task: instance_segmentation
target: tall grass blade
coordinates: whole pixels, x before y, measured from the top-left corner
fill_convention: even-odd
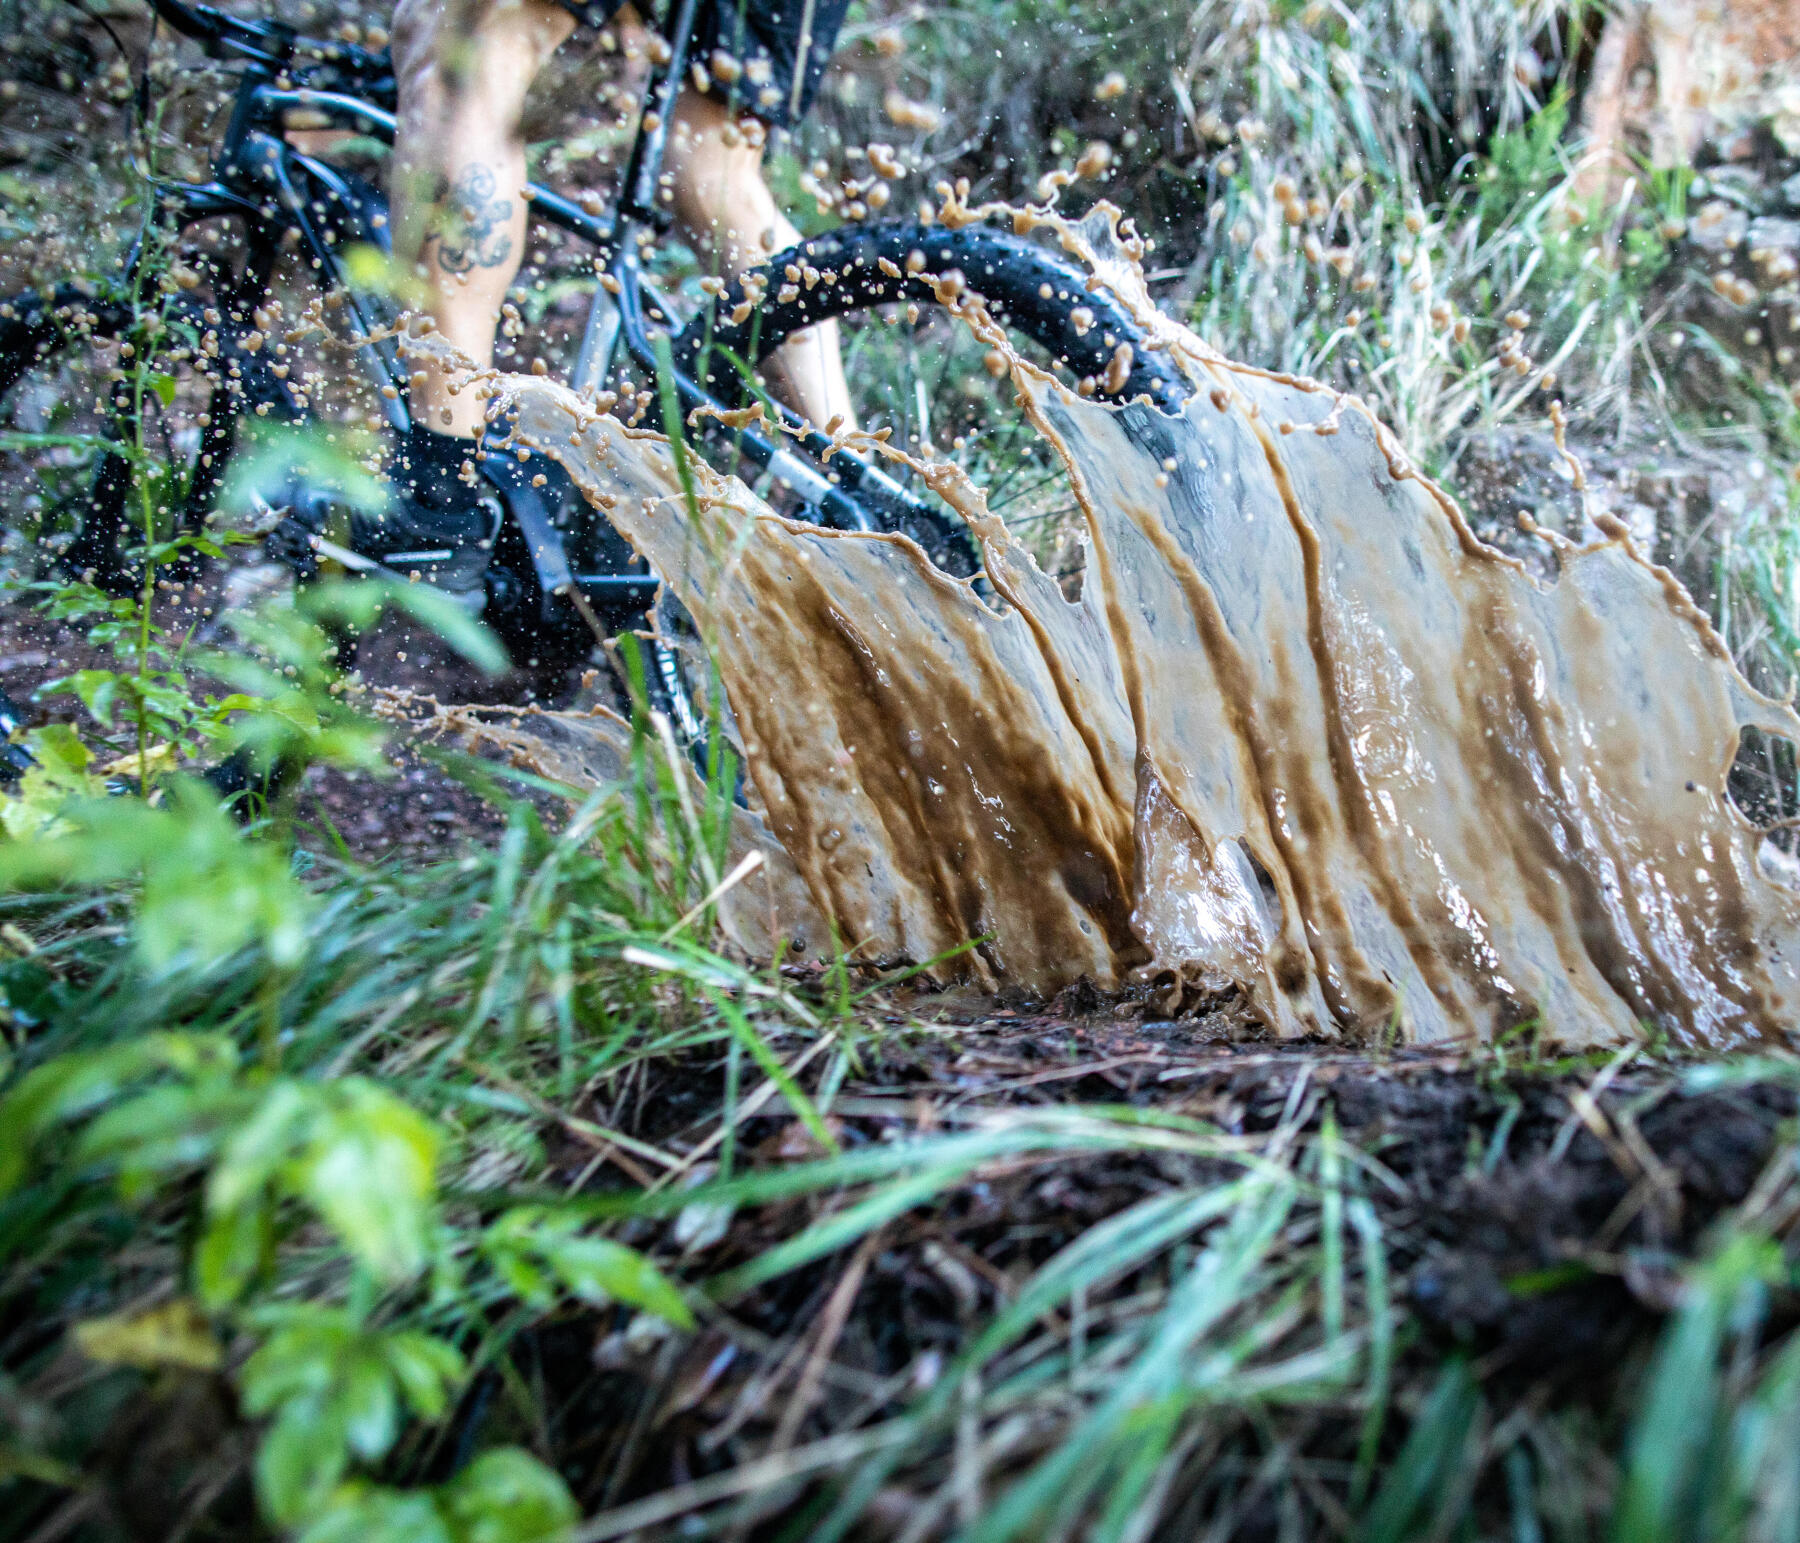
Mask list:
[[[1405,1543],[1419,1536],[1461,1474],[1482,1398],[1480,1391],[1466,1361],[1458,1357],[1445,1366],[1365,1517],[1360,1536],[1363,1543]]]
[[[1395,1331],[1381,1223],[1368,1199],[1358,1196],[1349,1201],[1348,1216],[1359,1238],[1369,1332],[1369,1361],[1364,1395],[1366,1404],[1349,1499],[1353,1508],[1361,1506],[1373,1474],[1386,1419],[1391,1383]]]
[[[1096,1468],[1121,1450],[1133,1424],[1145,1408],[1191,1385],[1193,1356],[1211,1332],[1247,1300],[1260,1279],[1268,1251],[1291,1209],[1296,1187],[1290,1179],[1265,1174],[1244,1184],[1243,1198],[1218,1239],[1207,1245],[1174,1290],[1145,1346],[1108,1395],[1083,1418],[1056,1449],[996,1503],[964,1536],[964,1543],[1005,1543],[1022,1535],[1072,1487],[1089,1481]]]
[[[1659,1543],[1691,1535],[1718,1477],[1710,1471],[1718,1456],[1721,1389],[1720,1353],[1734,1316],[1753,1309],[1763,1286],[1782,1269],[1780,1251],[1765,1237],[1733,1232],[1690,1278],[1682,1305],[1663,1334],[1628,1448],[1627,1467],[1613,1531],[1616,1543]]]

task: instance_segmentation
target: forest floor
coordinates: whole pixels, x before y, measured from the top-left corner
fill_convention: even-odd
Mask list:
[[[737,1066],[716,1040],[681,1042],[686,1002],[670,999],[671,1044],[571,1086],[543,1057],[466,1064],[462,1091],[519,1117],[534,1153],[481,1152],[463,1186],[513,1185],[575,1204],[701,1188],[702,1199],[628,1216],[613,1236],[713,1296],[695,1331],[676,1334],[646,1315],[575,1303],[514,1326],[503,1359],[475,1373],[444,1424],[407,1454],[412,1478],[449,1480],[494,1441],[521,1442],[554,1467],[585,1518],[578,1537],[801,1536],[864,1474],[858,1524],[872,1537],[945,1536],[1050,1465],[1103,1409],[1125,1344],[1150,1362],[1196,1246],[1171,1237],[1133,1255],[1141,1218],[1273,1172],[1291,1187],[1295,1210],[1233,1302],[1237,1387],[1227,1377],[1218,1412],[1165,1453],[1154,1510],[1171,1537],[1202,1521],[1233,1538],[1422,1536],[1447,1516],[1544,1519],[1548,1536],[1584,1536],[1610,1513],[1660,1367],[1696,1311],[1696,1285],[1738,1239],[1785,1236],[1799,1210],[1792,1157],[1800,1084],[1788,1059],[1698,1063],[1667,1044],[1567,1055],[1523,1029],[1502,1045],[1467,1048],[1273,1041],[1228,998],[1167,1019],[1147,990],[1110,998],[1080,986],[1036,1007],[856,971],[857,1001],[819,968],[782,970],[783,989],[832,1025],[824,1037],[764,1029],[782,1078]],[[60,1507],[28,1507],[38,1541],[79,1525],[135,1540],[253,1526],[253,1439],[224,1372],[174,1371],[124,1397],[102,1423],[80,1491]],[[491,861],[516,819],[437,753],[400,735],[378,778],[313,767],[295,809],[299,845],[315,859],[395,873]],[[529,691],[523,676],[482,677],[428,630],[390,617],[358,641],[361,681],[451,702],[513,702]],[[15,603],[0,609],[0,677],[22,702],[53,676],[106,661],[81,629]],[[1118,1233],[1122,1256],[1077,1291],[1033,1305],[1044,1277]],[[376,1074],[400,1086],[445,1029],[400,1018]],[[1369,1359],[1359,1382],[1334,1378],[1326,1366],[1331,1304]],[[160,609],[170,635],[202,626],[221,599],[215,582]],[[68,1350],[35,1372],[33,1392],[83,1386],[94,1368]],[[857,1170],[860,1159],[917,1145],[922,1182]],[[955,1382],[957,1407],[935,1423],[918,1412]],[[569,812],[538,799],[552,834]],[[1307,1290],[1319,1294],[1317,1321],[1295,1308]],[[1278,1392],[1297,1363],[1306,1391]],[[1450,1391],[1470,1394],[1434,1424]],[[37,719],[70,715],[42,697]]]
[[[858,1002],[829,1016],[839,985],[816,967],[781,972],[793,1002],[817,1004],[833,1026],[823,1037],[767,1031],[787,1083],[736,1066],[715,1040],[647,1053],[571,1089],[542,1058],[467,1065],[471,1091],[525,1117],[535,1157],[488,1150],[464,1185],[512,1184],[573,1201],[770,1181],[773,1190],[632,1215],[615,1235],[675,1276],[730,1284],[691,1334],[609,1308],[570,1306],[519,1326],[501,1368],[478,1372],[443,1428],[410,1459],[416,1476],[450,1475],[495,1439],[523,1440],[557,1469],[584,1516],[582,1543],[623,1536],[772,1535],[807,1522],[848,1477],[888,1459],[860,1514],[874,1536],[931,1536],[1052,1460],[1107,1384],[1081,1381],[1070,1360],[1167,1317],[1182,1253],[1131,1254],[1134,1219],[1179,1197],[1221,1193],[1258,1170],[1282,1174],[1308,1197],[1237,1304],[1244,1355],[1319,1356],[1293,1293],[1340,1270],[1339,1309],[1386,1349],[1380,1403],[1404,1426],[1448,1445],[1431,1472],[1359,1494],[1356,1474],[1371,1390],[1332,1386],[1272,1404],[1253,1391],[1168,1460],[1162,1516],[1206,1518],[1235,1537],[1348,1536],[1389,1512],[1420,1528],[1444,1507],[1597,1525],[1617,1484],[1616,1457],[1696,1278],[1736,1236],[1783,1234],[1795,1213],[1792,1152],[1800,1084],[1787,1060],[1699,1064],[1662,1045],[1561,1055],[1524,1030],[1502,1045],[1471,1048],[1272,1041],[1228,999],[1169,1020],[1146,992],[1113,999],[1079,986],[1037,1007],[861,973]],[[126,1398],[106,1421],[77,1498],[38,1517],[38,1539],[82,1520],[146,1540],[183,1534],[203,1496],[211,1527],[249,1524],[252,1445],[221,1374],[181,1371]],[[301,844],[319,856],[405,870],[493,851],[509,821],[457,771],[400,740],[381,779],[314,769],[298,809]],[[357,660],[367,683],[505,702],[521,682],[482,679],[418,627],[388,621],[361,639]],[[15,605],[0,611],[0,668],[19,695],[87,660],[81,632]],[[1005,1347],[985,1345],[995,1323],[1031,1300],[1042,1274],[1118,1228],[1123,1256],[1071,1300],[1030,1309]],[[892,1198],[855,1161],[918,1143],[924,1187]],[[978,1377],[945,1429],[915,1428],[916,1409],[972,1356]],[[398,1085],[441,1033],[427,1018],[375,1065]],[[1449,1366],[1480,1390],[1458,1425],[1430,1426]],[[1521,1514],[1505,1452],[1533,1450],[1532,1509]],[[1344,1229],[1345,1204],[1363,1207],[1357,1270]],[[92,1375],[64,1352],[47,1383]],[[975,1149],[933,1170],[932,1152]],[[795,1249],[836,1224],[844,1236]]]
[[[774,1179],[773,1193],[735,1205],[704,1202],[627,1222],[617,1236],[685,1276],[739,1281],[691,1334],[613,1309],[564,1309],[521,1330],[503,1371],[479,1374],[421,1466],[447,1475],[488,1440],[524,1437],[561,1472],[585,1517],[578,1537],[804,1536],[845,1481],[888,1452],[896,1459],[864,1501],[865,1536],[925,1536],[1050,1460],[1110,1384],[1054,1386],[1089,1343],[1105,1380],[1129,1371],[1103,1349],[1123,1325],[1167,1313],[1171,1282],[1133,1255],[1132,1217],[1228,1185],[1250,1166],[1321,1180],[1318,1153],[1342,1154],[1382,1259],[1363,1306],[1386,1337],[1395,1422],[1444,1445],[1401,1504],[1359,1510],[1352,1474],[1366,1411],[1347,1388],[1313,1387],[1265,1403],[1254,1394],[1171,1463],[1164,1517],[1206,1519],[1234,1538],[1425,1536],[1439,1508],[1559,1518],[1568,1528],[1600,1526],[1616,1476],[1600,1453],[1619,1444],[1698,1266],[1733,1228],[1786,1225],[1796,1082],[1781,1064],[1723,1079],[1634,1050],[1557,1059],[1514,1053],[1259,1042],[1227,1007],[1176,1022],[1071,991],[1047,1010],[1003,1009],[976,994],[893,988],[864,1003],[848,1074],[826,1077],[828,1042],[773,1042],[845,1155],[878,1153],[904,1142],[994,1141],[993,1150],[927,1184],[928,1203],[890,1205],[799,1268],[763,1267],[811,1231],[863,1209],[806,1186],[780,1195],[780,1175],[835,1161],[766,1080],[733,1103],[717,1053],[674,1054],[564,1100],[492,1074],[490,1090],[531,1100],[544,1133],[535,1189],[576,1199],[716,1182],[724,1132],[742,1184]],[[203,1397],[195,1377],[191,1408],[147,1438],[138,1406],[118,1418],[92,1499],[132,1537],[170,1537],[191,1519],[198,1471],[208,1474],[216,1521],[245,1518],[248,1450],[223,1392]],[[1117,1227],[1122,1258],[1071,1304],[1029,1306],[1037,1277],[1058,1255]],[[1245,1357],[1296,1334],[1298,1285],[1278,1268],[1259,1283]],[[911,1428],[907,1413],[973,1356],[995,1364],[943,1430]],[[1292,1219],[1270,1252],[1301,1262],[1331,1238],[1329,1211]],[[1466,1370],[1479,1401],[1446,1431],[1430,1424],[1447,1366]],[[1535,1447],[1535,1499],[1509,1494],[1499,1458],[1518,1441]],[[1123,1124],[1143,1137],[1209,1132],[1206,1144],[1086,1142]],[[1007,1356],[981,1344],[1022,1303],[1029,1314]],[[1397,1510],[1409,1531],[1358,1529]]]
[[[468,760],[396,734],[379,777],[312,766],[293,810],[296,852],[171,871],[164,912],[223,877],[191,931],[231,934],[219,957],[138,958],[151,902],[109,870],[63,897],[0,896],[0,1543],[298,1537],[308,1543],[600,1543],[604,1539],[1188,1539],[1685,1543],[1800,1538],[1800,1066],[1779,1046],[1705,1057],[1666,1041],[1574,1053],[1526,1025],[1497,1045],[1275,1042],[1229,997],[1165,1017],[1152,990],[1019,1004],[854,967],[758,969],[712,951],[675,801],[635,786],[574,851],[560,845],[581,804],[516,782],[498,797]],[[1579,7],[1563,81],[1469,158],[1441,144],[1432,93],[1381,47],[1468,36],[1505,8],[1360,6],[1355,37],[1317,7],[1150,6],[1051,8],[868,5],[801,140],[769,162],[781,198],[811,229],[838,217],[802,194],[812,157],[891,138],[919,175],[895,209],[945,174],[1012,197],[1104,135],[1119,157],[1105,191],[1158,233],[1157,299],[1237,356],[1365,392],[1455,489],[1484,537],[1520,551],[1519,514],[1579,539],[1611,513],[1687,583],[1756,682],[1780,691],[1796,657],[1792,437],[1800,272],[1800,162],[1758,137],[1760,158],[1646,177],[1601,226],[1559,226],[1550,194],[1568,174]],[[6,288],[106,256],[138,173],[123,153],[146,26],[139,6],[0,3],[0,238]],[[350,1095],[429,1120],[437,1168],[382,1221],[427,1213],[436,1252],[387,1277],[294,1174],[329,1142],[269,1160],[243,1283],[204,1303],[202,1343],[145,1344],[128,1331],[200,1299],[213,1192],[226,1186],[265,1094]],[[182,1140],[106,1167],[87,1138],[189,1087],[181,1070],[121,1073],[55,1131],[24,1128],[32,1077],[139,1047],[222,1043],[233,1057],[227,1102],[170,1121]],[[451,703],[523,701],[525,676],[481,677],[434,634],[390,616],[359,641],[362,681]],[[1353,168],[1352,138],[1313,148],[1341,42],[1405,99],[1389,147],[1445,160],[1384,182]],[[610,193],[616,102],[562,60],[532,162],[559,189]],[[0,684],[41,723],[81,721],[75,701],[32,694],[109,653],[14,595],[0,609]],[[346,1427],[354,1373],[409,1334],[451,1355],[447,1391]],[[1578,493],[1544,420],[1553,387],[1526,391],[1488,353],[1514,303],[1538,315],[1521,337],[1560,371],[1592,485]],[[488,1453],[527,1450],[565,1486],[579,1522],[545,1523],[503,1496],[477,1516],[455,1489]],[[198,174],[223,91],[163,61],[160,169]],[[565,355],[579,334],[589,259],[552,246],[524,309]],[[1358,251],[1355,287],[1306,252],[1317,230],[1270,201],[1283,178],[1331,200],[1363,190],[1325,239]],[[269,1455],[284,1424],[305,1426],[338,1469],[288,1510]],[[400,1167],[356,1106],[327,1185],[351,1193]],[[328,1346],[282,1394],[258,1401],[251,1371],[292,1326],[310,1322]],[[1733,783],[1768,824],[1800,817],[1791,755]],[[304,921],[308,948],[285,960],[235,916],[271,894]],[[898,86],[944,102],[939,140],[876,114]],[[175,640],[221,609],[217,585],[158,611]],[[1551,61],[1552,27],[1501,76],[1500,91]],[[334,22],[367,26],[388,7],[319,0]],[[1109,24],[1132,95],[1104,92]],[[1476,325],[1473,344],[1427,318],[1435,302]],[[680,1297],[630,1297],[639,1263]],[[902,59],[885,26],[929,35]],[[1286,60],[1315,62],[1291,100]],[[380,1506],[430,1496],[432,1516]]]

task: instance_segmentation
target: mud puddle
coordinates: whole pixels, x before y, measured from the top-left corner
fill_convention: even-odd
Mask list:
[[[739,482],[704,471],[690,508],[659,437],[631,432],[547,380],[501,378],[494,410],[520,444],[554,457],[670,581],[712,643],[765,825],[811,910],[875,957],[926,959],[983,937],[955,967],[985,989],[1047,996],[1080,980],[1107,992],[1153,981],[1167,1005],[1232,990],[1282,1036],[1395,1032],[1417,1043],[1488,1039],[1529,1022],[1563,1043],[1628,1042],[1648,1024],[1690,1046],[1724,1046],[1784,1035],[1799,993],[1800,897],[1758,865],[1761,836],[1728,802],[1724,786],[1742,728],[1800,738],[1800,718],[1750,687],[1681,587],[1618,535],[1582,548],[1545,536],[1558,575],[1549,583],[1475,538],[1461,514],[1355,398],[1232,363],[1149,305],[1132,251],[1104,213],[1060,235],[1180,365],[1195,389],[1181,414],[1087,402],[1015,356],[1011,370],[1027,413],[1063,459],[1087,521],[1088,581],[1072,603],[947,466],[924,469],[981,541],[993,599],[935,569],[903,538],[835,533],[777,517]],[[977,333],[1005,346],[974,294],[955,303]]]

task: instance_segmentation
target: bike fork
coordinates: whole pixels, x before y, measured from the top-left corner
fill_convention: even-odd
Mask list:
[[[578,396],[597,396],[611,368],[622,333],[620,306],[603,284],[597,283],[577,359],[571,374],[570,385]]]

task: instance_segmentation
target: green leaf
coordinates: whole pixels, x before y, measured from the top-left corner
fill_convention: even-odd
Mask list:
[[[102,1164],[118,1169],[120,1188],[129,1195],[143,1192],[157,1176],[199,1168],[215,1154],[224,1128],[246,1111],[254,1093],[234,1085],[160,1085],[104,1112],[89,1124],[74,1147],[73,1158],[79,1164]]]
[[[288,1402],[264,1435],[258,1449],[254,1467],[257,1492],[264,1511],[277,1525],[293,1526],[317,1508],[347,1469],[348,1451],[340,1413],[327,1399],[301,1398]]]
[[[352,1356],[338,1369],[339,1385],[335,1396],[343,1415],[346,1442],[354,1454],[365,1461],[373,1461],[386,1453],[398,1431],[400,1412],[395,1383],[388,1365],[372,1347]]]
[[[299,1535],[297,1543],[557,1543],[571,1534],[580,1514],[561,1477],[535,1457],[517,1448],[500,1448],[480,1455],[452,1480],[435,1490],[405,1491],[358,1482],[341,1484]]]
[[[288,854],[275,844],[250,840],[233,831],[231,842],[185,848],[180,855],[189,860],[150,864],[136,926],[138,945],[153,968],[165,969],[185,954],[204,962],[224,959],[251,940],[259,940],[274,965],[292,967],[304,953],[312,903],[293,875]]]
[[[294,1167],[294,1186],[367,1268],[382,1279],[397,1282],[414,1276],[426,1262],[434,1213],[435,1169],[442,1136],[431,1121],[374,1083],[359,1078],[328,1085],[306,1147]]]
[[[272,1331],[239,1373],[240,1404],[251,1416],[275,1415],[258,1460],[258,1487],[271,1518],[287,1526],[316,1512],[354,1458],[373,1463],[388,1454],[399,1434],[404,1403],[426,1418],[439,1418],[449,1406],[450,1383],[464,1373],[464,1360],[453,1347],[419,1331],[367,1330],[348,1309],[303,1304],[260,1310],[251,1319]]]
[[[581,1235],[581,1219],[535,1206],[520,1206],[502,1214],[483,1237],[482,1249],[503,1279],[529,1304],[546,1307],[553,1298],[551,1279],[576,1298],[596,1305],[615,1301],[648,1311],[684,1329],[693,1327],[693,1317],[680,1293],[652,1263],[634,1250],[604,1237]]]
[[[239,1375],[240,1394],[246,1413],[257,1416],[268,1414],[283,1404],[300,1399],[322,1401],[336,1382],[339,1368],[354,1351],[360,1333],[346,1311],[309,1304],[263,1313],[258,1320],[275,1326],[269,1338],[249,1357]]]
[[[405,263],[397,262],[391,254],[364,241],[345,246],[338,254],[346,284],[354,291],[398,301],[404,305],[415,306],[421,302],[421,284]]]
[[[428,627],[466,659],[487,674],[496,675],[509,668],[509,657],[496,635],[447,594],[430,584],[386,585],[390,601],[423,625]]]
[[[100,1050],[62,1055],[32,1070],[0,1100],[0,1197],[24,1180],[34,1146],[51,1128],[83,1118],[117,1097],[124,1088],[152,1073],[165,1071],[188,1075],[222,1075],[236,1066],[236,1049],[224,1036],[157,1033]]]
[[[694,1327],[693,1315],[676,1289],[651,1262],[629,1247],[603,1237],[574,1237],[557,1242],[545,1250],[546,1260],[573,1297],[596,1305],[614,1301],[643,1309],[685,1330]]]
[[[44,695],[73,693],[103,727],[111,727],[121,683],[121,677],[113,670],[85,669],[45,684],[39,691]]]
[[[517,1448],[499,1448],[482,1454],[440,1490],[440,1504],[451,1525],[458,1543],[553,1543],[569,1536],[580,1514],[562,1478],[535,1457]]]
[[[304,1201],[331,1227],[358,1261],[381,1279],[395,1282],[415,1276],[426,1260],[435,1219],[435,1167],[442,1136],[434,1124],[398,1098],[367,1079],[350,1078],[324,1085],[283,1078],[268,1085],[256,1110],[226,1140],[207,1183],[206,1206],[210,1217],[229,1219],[272,1190]],[[216,1279],[226,1291],[240,1274],[227,1268]],[[220,1238],[221,1259],[231,1254],[229,1240]]]
[[[497,1248],[491,1252],[490,1258],[496,1272],[511,1292],[528,1305],[541,1310],[553,1305],[556,1295],[556,1283],[550,1272],[531,1258],[526,1250],[518,1248]]]
[[[193,1256],[194,1287],[205,1306],[218,1311],[239,1299],[255,1278],[272,1248],[274,1232],[271,1208],[267,1204],[249,1203],[208,1216]]]
[[[61,814],[70,799],[104,797],[104,785],[92,769],[93,754],[70,725],[55,722],[29,731],[23,741],[34,762],[9,794],[0,794],[0,826],[14,842],[25,842],[69,834],[71,827]]]
[[[93,761],[93,754],[70,725],[63,723],[50,723],[31,731],[26,742],[36,761],[48,769],[78,776],[85,774]]]
[[[385,1336],[382,1349],[387,1364],[408,1404],[421,1417],[431,1421],[441,1418],[448,1406],[451,1386],[461,1380],[466,1372],[466,1363],[462,1355],[448,1342],[419,1331],[396,1331]]]
[[[247,834],[222,810],[215,793],[194,778],[169,777],[167,804],[156,808],[136,799],[94,799],[67,804],[60,813],[71,829],[67,835],[0,845],[0,886],[102,885],[141,873],[144,887],[134,920],[135,939],[147,966],[159,972],[187,959],[202,965],[221,961],[252,940],[261,943],[276,964],[295,964],[304,949],[313,900],[293,875],[285,850]]]
[[[315,1114],[312,1087],[288,1078],[271,1082],[254,1112],[228,1137],[208,1180],[205,1199],[208,1214],[225,1214],[240,1210],[267,1190],[304,1137]]]
[[[388,508],[391,492],[363,463],[372,440],[321,425],[310,432],[285,425],[277,432],[255,434],[255,419],[244,420],[254,436],[231,459],[228,476],[219,494],[219,508],[228,515],[239,516],[250,514],[254,494],[275,494],[297,481],[333,488],[345,506],[374,514]]]
[[[427,1491],[410,1492],[352,1482],[339,1487],[321,1513],[300,1532],[297,1543],[456,1543],[433,1495]]]

